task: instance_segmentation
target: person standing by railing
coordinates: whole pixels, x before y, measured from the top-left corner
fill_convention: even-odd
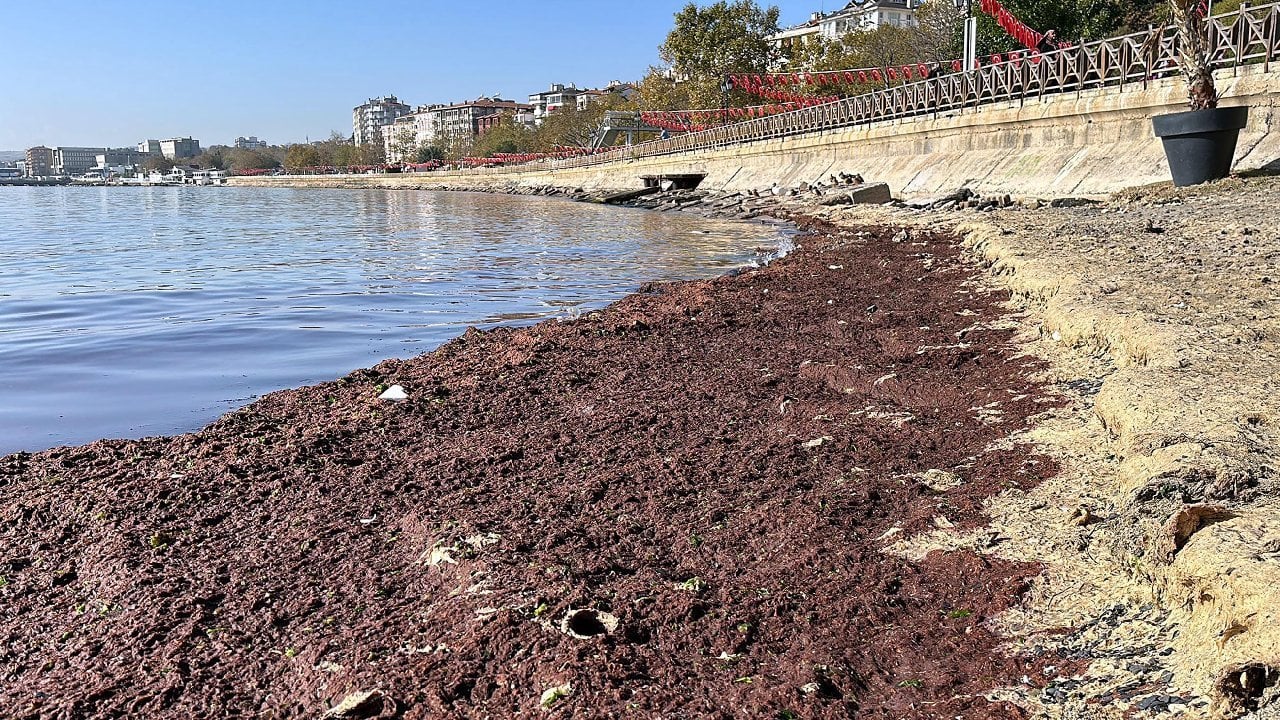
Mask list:
[[[1055,29],[1048,29],[1041,37],[1036,46],[1036,50],[1042,54],[1046,54],[1059,50],[1057,37]]]

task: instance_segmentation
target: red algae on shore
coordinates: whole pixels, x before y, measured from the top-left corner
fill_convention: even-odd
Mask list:
[[[619,303],[575,321],[467,334],[420,358],[385,362],[334,382],[272,394],[191,435],[136,441],[109,441],[0,459],[0,634],[0,708],[11,718],[317,717],[355,692],[374,692],[333,717],[1018,718],[1024,711],[983,697],[1058,658],[1007,658],[985,620],[1018,602],[1038,569],[965,552],[935,552],[918,564],[881,551],[891,539],[942,526],[981,526],[983,499],[1007,487],[1031,488],[1054,467],[1027,448],[991,449],[1051,402],[1031,379],[1037,361],[1017,355],[1010,332],[984,326],[1001,315],[1002,294],[979,290],[952,237],[922,234],[904,240],[892,230],[817,228],[795,253],[771,265],[708,281],[650,285]],[[962,483],[941,491],[918,479],[930,469],[954,474]],[[392,383],[408,392],[402,403],[376,399]]]

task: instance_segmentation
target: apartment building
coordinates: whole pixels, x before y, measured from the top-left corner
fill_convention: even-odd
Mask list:
[[[390,162],[398,162],[410,160],[403,151],[408,148],[416,148],[437,141],[439,117],[435,111],[446,106],[441,104],[419,106],[411,113],[397,118],[394,122],[382,129],[382,135],[386,159]]]
[[[167,139],[159,141],[160,153],[166,158],[172,160],[196,157],[202,152],[199,141],[189,137]]]
[[[441,107],[433,111],[438,114],[437,125],[438,138],[475,137],[496,122],[492,117],[506,114],[515,115],[531,111],[536,113],[536,108],[513,101],[496,98],[479,98],[475,100]],[[491,118],[482,123],[481,118]]]
[[[140,152],[133,148],[117,148],[115,149],[105,149],[96,154],[94,169],[105,171],[121,172],[135,168],[154,155],[144,152]]]
[[[576,88],[573,84],[567,86],[560,83],[552,83],[549,90],[529,95],[529,104],[532,108],[534,123],[541,123],[546,115],[566,106],[576,107],[578,98],[588,91]]]
[[[81,175],[95,167],[97,162],[97,156],[105,151],[105,148],[97,147],[57,147],[53,149],[52,175],[61,176],[70,176]]]
[[[27,177],[44,177],[52,175],[52,170],[54,162],[53,149],[42,146],[38,146],[27,149],[25,157],[25,171]]]
[[[822,24],[824,34],[830,39],[850,32],[872,29],[884,25],[907,28],[916,25],[915,15],[921,0],[866,0],[862,2],[851,2],[844,9]]]
[[[382,128],[391,124],[398,118],[411,112],[410,106],[399,101],[396,96],[391,95],[378,98],[371,98],[365,103],[353,108],[353,142],[358,146],[374,143],[383,144]]]
[[[236,149],[264,149],[268,147],[268,143],[254,136],[246,137],[237,137],[233,144]]]
[[[628,101],[640,91],[632,84],[614,80],[603,88],[583,91],[576,99],[578,111],[584,110],[591,104],[605,99],[611,96],[617,96]]]
[[[821,37],[826,40],[833,40],[851,32],[873,29],[882,25],[909,27],[916,25],[916,13],[923,0],[851,0],[843,9],[830,13],[814,12],[808,21],[782,30],[769,38],[776,47],[786,52],[815,37]]]
[[[479,98],[475,100],[460,103],[419,106],[414,112],[400,117],[382,129],[382,140],[388,162],[408,161],[405,150],[428,144],[442,144],[450,140],[460,138],[467,139],[477,137],[501,122],[503,117],[512,116],[516,122],[532,126],[533,106],[497,98]]]

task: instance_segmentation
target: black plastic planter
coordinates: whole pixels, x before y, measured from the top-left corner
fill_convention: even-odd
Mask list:
[[[1184,112],[1152,117],[1156,137],[1161,137],[1175,186],[1189,186],[1226,177],[1230,171],[1240,130],[1245,127],[1248,116],[1248,107],[1228,107]]]

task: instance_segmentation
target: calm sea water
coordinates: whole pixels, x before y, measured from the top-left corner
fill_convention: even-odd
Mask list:
[[[709,277],[750,261],[760,247],[776,248],[784,240],[777,228],[544,199],[433,192],[230,188],[13,188],[0,188],[0,454],[87,442],[101,437],[133,437],[191,431],[266,392],[331,379],[389,357],[406,357],[428,351],[472,325],[524,324],[606,304],[649,280]]]

